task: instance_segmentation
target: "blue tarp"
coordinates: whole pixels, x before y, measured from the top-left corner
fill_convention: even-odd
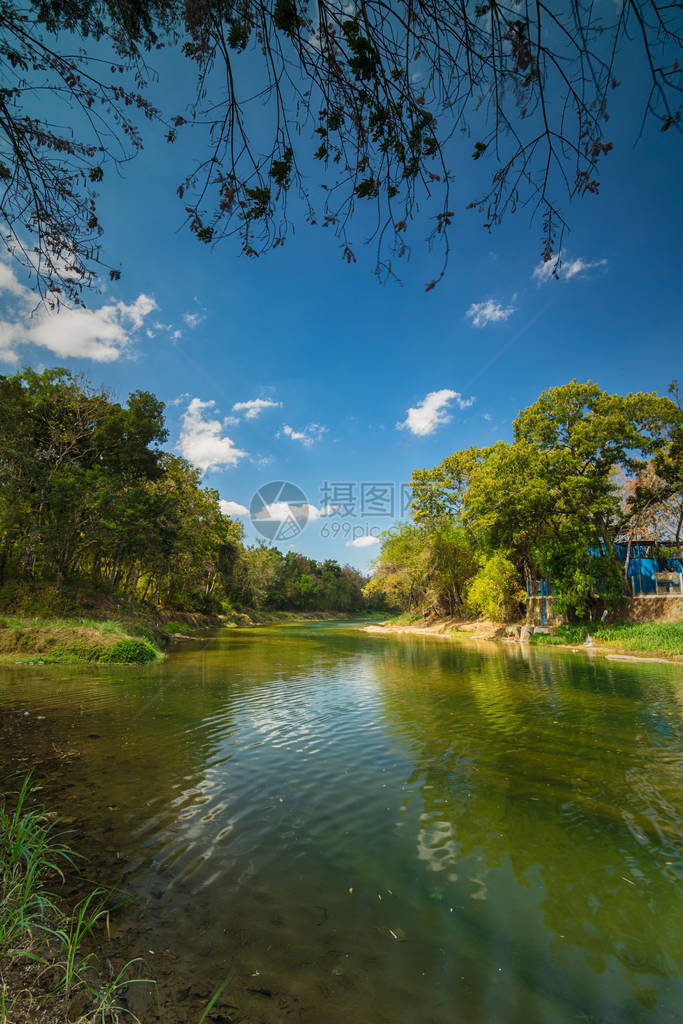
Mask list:
[[[630,556],[628,570],[628,578],[632,583],[634,594],[655,594],[657,589],[654,574],[661,572],[683,572],[683,560],[675,557],[654,557],[650,555],[653,545],[649,543],[632,543],[630,550]],[[627,543],[618,543],[613,546],[623,564],[626,560],[628,548]],[[595,557],[602,557],[606,552],[605,546],[601,544],[590,547],[590,553]]]
[[[680,559],[671,557],[651,557],[649,553],[651,549],[651,545],[641,544],[632,544],[628,569],[628,578],[632,581],[634,592],[644,594],[655,594],[656,588],[655,573],[664,572],[683,572],[683,566]],[[616,544],[615,549],[623,563],[626,559],[628,548],[626,544]]]

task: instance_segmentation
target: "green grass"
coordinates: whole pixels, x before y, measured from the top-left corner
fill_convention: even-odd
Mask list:
[[[62,865],[74,863],[74,855],[57,832],[55,823],[46,823],[40,810],[27,810],[26,805],[32,789],[30,775],[23,780],[14,810],[10,811],[4,796],[0,804],[0,959],[15,956],[34,958],[36,943],[40,944],[45,938],[45,922],[57,914],[55,902],[45,886],[48,878],[56,876],[63,878]]]
[[[422,614],[418,613],[413,613],[405,612],[385,620],[388,625],[400,625],[398,626],[410,625],[423,618]]]
[[[23,628],[46,627],[65,627],[70,628],[77,625],[87,629],[95,629],[99,632],[109,632],[118,633],[122,632],[122,624],[112,620],[99,621],[88,618],[65,618],[61,617],[49,618],[25,616],[15,616],[1,615],[0,620],[0,628],[16,627]]]
[[[24,777],[12,811],[4,796],[0,801],[0,1024],[9,1024],[14,1020],[49,1020],[54,1024],[71,1021],[77,1024],[118,1024],[124,1014],[136,1022],[138,1018],[119,1003],[119,991],[131,983],[152,980],[126,977],[133,961],[128,961],[108,983],[99,976],[100,958],[96,952],[83,953],[84,941],[89,937],[97,945],[95,930],[107,915],[106,904],[111,894],[102,889],[95,889],[69,910],[53,891],[64,881],[64,872],[75,867],[77,855],[64,841],[65,833],[59,831],[59,820],[49,821],[42,807],[28,808],[36,788],[30,774]],[[78,995],[80,1006],[87,1005],[87,1010],[76,1018],[72,1012],[72,999]]]
[[[683,622],[645,622],[643,623],[617,623],[609,624],[583,623],[559,626],[552,635],[534,634],[531,642],[538,645],[582,645],[589,634],[597,645],[611,646],[626,650],[670,656],[683,656]]]
[[[61,618],[47,619],[34,616],[0,616],[0,656],[5,662],[84,663],[108,663],[123,664],[152,662],[162,657],[161,649],[147,636],[131,636],[122,624],[110,619],[100,621],[86,618],[69,619]]]
[[[100,663],[136,664],[153,662],[160,657],[161,653],[157,647],[145,640],[126,638],[118,641],[104,650],[98,659]]]

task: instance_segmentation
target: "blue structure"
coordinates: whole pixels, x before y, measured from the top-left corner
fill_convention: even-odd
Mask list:
[[[683,562],[679,547],[671,543],[657,543],[650,541],[632,541],[630,549],[630,556],[627,573],[634,595],[655,595],[657,591],[655,573],[683,573]],[[628,554],[628,545],[624,543],[616,543],[614,549],[624,565]]]
[[[666,573],[683,573],[683,546],[674,542],[659,542],[643,540],[631,541],[630,556],[628,543],[616,543],[613,548],[624,566],[629,558],[627,575],[634,596],[653,596],[658,595],[657,574]],[[546,616],[546,599],[553,594],[554,586],[550,578],[540,578],[527,583],[527,593],[529,597],[539,598],[541,624],[545,626]],[[590,548],[590,553],[597,558],[606,554],[606,548],[602,545]]]

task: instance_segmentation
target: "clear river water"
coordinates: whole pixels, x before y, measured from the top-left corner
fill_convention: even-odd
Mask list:
[[[83,874],[94,882],[117,883],[130,899],[111,912],[109,952],[118,958],[144,955],[144,972],[158,979],[158,998],[142,1019],[195,1024],[213,990],[230,979],[207,1021],[253,1023],[292,1020],[320,1024],[627,1024],[683,1021],[683,801],[681,779],[683,680],[682,665],[614,662],[580,653],[366,633],[350,624],[310,624],[225,630],[209,638],[179,643],[163,664],[127,667],[7,666],[0,668],[0,783],[10,787],[12,773],[32,768],[43,783],[44,802],[64,816],[74,844],[91,859]]]

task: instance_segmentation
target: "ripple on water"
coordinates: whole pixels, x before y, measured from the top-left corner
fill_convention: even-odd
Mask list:
[[[245,1018],[276,1022],[292,1012],[313,1021],[424,1024],[598,1020],[609,1023],[676,1020],[676,983],[681,973],[681,692],[671,667],[598,664],[552,652],[481,650],[322,629],[234,633],[172,655],[165,664],[140,671],[0,671],[0,709],[29,711],[23,757],[56,747],[60,764],[45,786],[65,808],[78,803],[79,827],[118,852],[128,888],[140,899],[121,913],[121,926],[144,935],[145,948],[183,950],[168,968],[177,989],[189,985],[209,993],[232,970],[232,1000]]]

